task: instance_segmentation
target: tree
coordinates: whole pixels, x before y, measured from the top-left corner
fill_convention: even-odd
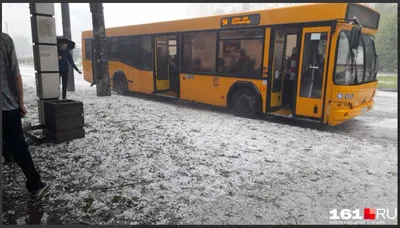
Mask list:
[[[375,3],[371,6],[380,13],[380,18],[378,31],[376,35],[375,41],[376,49],[379,59],[379,70],[381,71],[385,69],[392,71],[397,68],[398,64],[397,51],[398,53],[398,22],[397,7],[397,3]]]

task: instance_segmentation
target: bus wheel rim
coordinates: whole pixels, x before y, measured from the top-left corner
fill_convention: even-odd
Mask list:
[[[117,80],[119,81],[118,86],[118,91],[122,93],[124,89],[124,84],[122,80]]]
[[[252,98],[246,95],[239,96],[236,102],[236,104],[237,110],[241,113],[247,113],[251,112],[252,108]]]

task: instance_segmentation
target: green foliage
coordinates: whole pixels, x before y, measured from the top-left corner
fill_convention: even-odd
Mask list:
[[[379,57],[379,70],[381,71],[385,69],[388,71],[394,71],[394,69],[397,69],[398,63],[398,54],[397,56],[398,48],[398,22],[397,3],[375,3],[371,6],[381,14],[380,19],[379,26],[375,41],[376,45],[377,53]]]
[[[398,83],[398,78],[395,76],[378,76],[378,88],[386,90],[385,89],[389,90],[392,89],[396,89],[397,91]]]
[[[83,210],[84,212],[88,212],[90,208],[91,208],[94,201],[94,200],[90,195],[89,197],[84,199],[83,202],[84,200]]]

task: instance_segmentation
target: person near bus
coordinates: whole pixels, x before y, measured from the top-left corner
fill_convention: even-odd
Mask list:
[[[240,49],[239,53],[240,53],[237,63],[237,73],[245,75],[251,73],[252,67],[252,61],[248,56],[245,50],[244,49]]]
[[[176,56],[169,55],[168,57],[169,71],[170,83],[170,87],[173,91],[180,92],[178,91],[179,81],[179,74],[176,61]]]
[[[59,45],[58,55],[59,61],[59,70],[62,82],[62,99],[66,99],[68,79],[69,67],[68,62],[79,74],[83,74],[82,73],[77,67],[73,61],[73,59],[70,50],[67,50],[67,45],[68,45],[67,41],[61,41]]]
[[[3,143],[6,147],[7,151],[11,154],[13,159],[21,169],[27,179],[25,187],[35,197],[40,197],[48,189],[49,185],[41,181],[41,177],[36,169],[26,142],[24,137],[21,118],[24,117],[27,113],[24,103],[23,85],[13,40],[8,34],[2,32],[1,47],[2,56],[0,63],[0,69],[2,84],[2,135]]]
[[[297,76],[298,55],[297,47],[292,48],[292,54],[287,60],[286,74],[284,86],[285,87],[284,92],[284,97],[285,97],[284,101],[285,105],[290,107],[291,108],[293,104],[293,97],[294,87]]]

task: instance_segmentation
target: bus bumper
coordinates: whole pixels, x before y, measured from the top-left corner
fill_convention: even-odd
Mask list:
[[[372,99],[371,101],[364,104],[356,107],[352,109],[346,109],[332,110],[328,117],[328,124],[332,126],[337,125],[352,119],[369,111],[373,108],[374,102]],[[331,103],[331,106],[334,106],[336,104]]]

